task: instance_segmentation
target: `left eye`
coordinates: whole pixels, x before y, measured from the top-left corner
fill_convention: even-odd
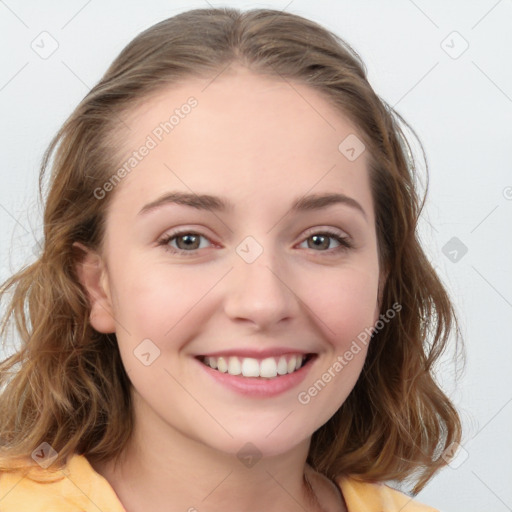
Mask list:
[[[341,236],[336,233],[324,232],[322,233],[315,233],[311,235],[304,240],[301,245],[305,243],[307,244],[307,248],[311,248],[329,250],[329,249],[338,250],[351,247],[351,245],[346,237]],[[331,240],[335,240],[338,245],[334,248],[330,247],[331,243]]]

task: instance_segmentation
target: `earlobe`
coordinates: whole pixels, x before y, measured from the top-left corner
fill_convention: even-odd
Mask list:
[[[100,255],[76,241],[73,245],[78,255],[76,259],[75,267],[78,278],[80,282],[87,294],[90,305],[90,322],[93,328],[99,332],[104,333],[114,333],[116,329],[113,311],[107,272],[103,261]]]

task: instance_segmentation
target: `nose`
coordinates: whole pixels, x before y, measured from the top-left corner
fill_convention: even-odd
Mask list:
[[[260,330],[266,330],[284,322],[289,322],[299,314],[300,308],[300,301],[296,293],[293,289],[293,284],[289,272],[284,272],[283,266],[278,266],[275,259],[271,258],[267,250],[254,262],[248,263],[237,256],[233,270],[229,274],[225,298],[225,313],[231,319],[238,322],[244,321],[254,325]]]

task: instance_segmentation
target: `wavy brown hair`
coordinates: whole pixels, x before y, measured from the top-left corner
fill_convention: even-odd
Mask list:
[[[375,209],[380,265],[387,277],[382,293],[382,312],[399,302],[402,311],[373,336],[361,374],[351,394],[332,418],[314,433],[307,462],[332,479],[345,473],[370,481],[405,481],[415,474],[415,494],[447,463],[441,455],[446,447],[461,440],[461,423],[457,411],[435,380],[434,366],[454,332],[458,347],[460,334],[451,300],[418,242],[417,225],[424,201],[418,191],[416,164],[403,127],[411,128],[369,85],[364,65],[349,45],[323,27],[298,15],[264,9],[243,12],[230,8],[192,10],[160,22],[138,35],[118,56],[95,87],[90,90],[53,139],[44,156],[38,185],[42,197],[47,168],[52,167],[44,213],[44,248],[36,261],[18,272],[1,286],[0,298],[10,296],[0,333],[7,340],[7,328],[12,322],[22,341],[17,351],[0,363],[0,470],[30,472],[26,461],[41,442],[48,442],[59,454],[51,468],[61,468],[69,454],[79,453],[94,461],[104,461],[119,455],[131,435],[133,423],[129,381],[120,358],[115,336],[96,332],[89,323],[90,306],[86,292],[77,279],[76,267],[81,255],[73,246],[75,241],[95,250],[101,249],[106,212],[113,193],[98,201],[94,194],[115,171],[120,162],[119,141],[123,116],[152,95],[192,77],[213,78],[234,64],[287,82],[307,85],[325,97],[334,109],[355,123],[369,154],[369,172]]]

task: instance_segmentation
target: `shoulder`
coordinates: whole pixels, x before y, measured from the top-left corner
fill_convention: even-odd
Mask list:
[[[0,511],[5,512],[49,512],[95,512],[99,509],[114,512],[125,512],[114,491],[107,481],[95,471],[84,456],[75,454],[68,461],[64,469],[53,472],[39,469],[31,474],[32,478],[23,475],[21,471],[5,472],[0,472]]]
[[[394,489],[383,483],[372,483],[359,480],[350,476],[345,476],[336,480],[341,490],[348,507],[349,512],[355,511],[360,512],[439,512],[438,510],[423,504],[417,501],[403,493]]]

